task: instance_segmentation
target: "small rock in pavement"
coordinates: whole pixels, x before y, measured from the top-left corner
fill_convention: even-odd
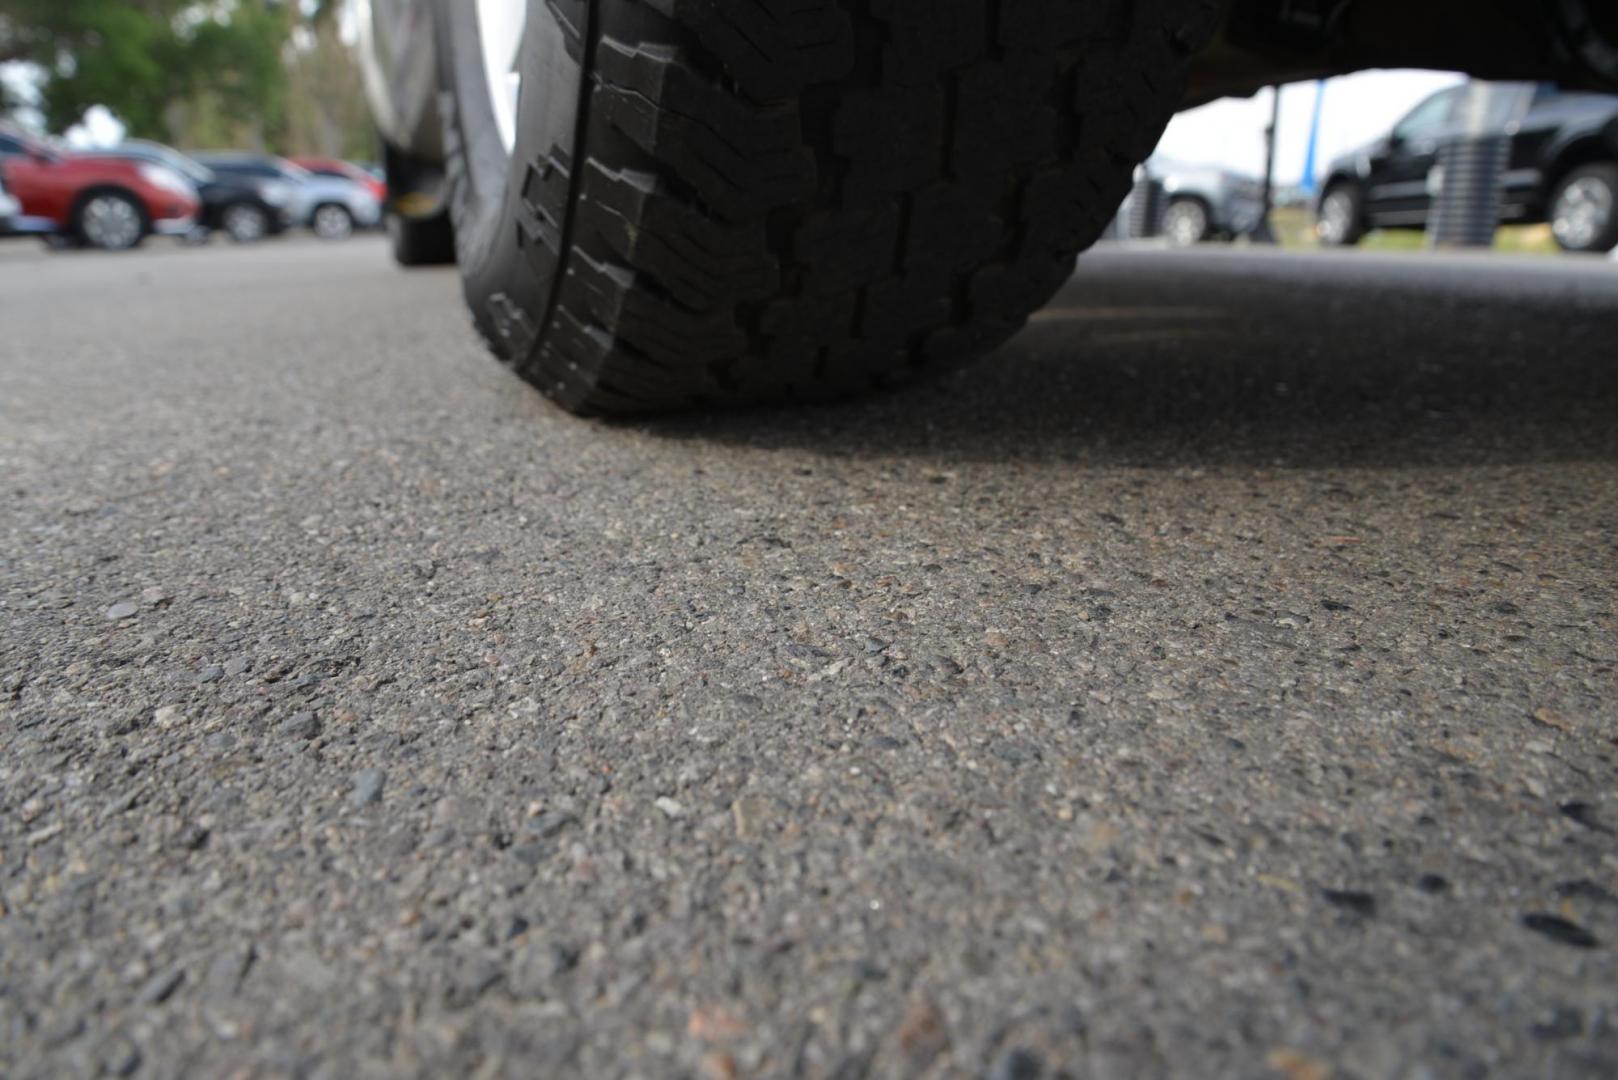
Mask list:
[[[173,995],[184,979],[184,970],[177,967],[160,972],[148,979],[136,996],[136,1003],[142,1005],[154,1005],[161,1004]]]
[[[279,724],[278,733],[284,737],[296,740],[311,740],[321,732],[321,724],[312,712],[298,712]]]
[[[365,769],[354,774],[350,801],[355,808],[362,808],[381,802],[386,779],[385,771],[377,769]]]

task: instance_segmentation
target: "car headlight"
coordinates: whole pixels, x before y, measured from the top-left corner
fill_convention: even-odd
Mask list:
[[[260,193],[265,202],[272,206],[279,208],[284,207],[291,202],[294,192],[292,187],[289,183],[278,181],[270,181],[263,184],[260,189]]]
[[[165,166],[147,163],[139,165],[139,173],[148,184],[172,194],[194,199],[198,195],[193,184],[178,172]]]

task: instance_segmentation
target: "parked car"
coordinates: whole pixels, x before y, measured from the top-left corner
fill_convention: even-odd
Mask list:
[[[1185,164],[1154,156],[1145,166],[1148,175],[1160,186],[1161,207],[1157,230],[1175,245],[1188,246],[1210,240],[1226,240],[1253,231],[1264,217],[1263,183],[1260,179],[1218,166]]]
[[[53,237],[67,244],[82,244],[106,250],[123,250],[138,247],[150,234],[185,235],[194,227],[202,202],[191,180],[167,165],[94,154],[69,154],[15,130],[0,130],[0,159],[10,191],[22,206],[16,228]]]
[[[203,204],[197,225],[208,231],[222,231],[237,243],[251,243],[282,232],[290,225],[289,211],[290,193],[243,179],[223,176],[165,144],[142,140],[128,140],[106,152],[110,155],[165,165],[187,176],[198,189]]]
[[[1509,162],[1502,177],[1502,222],[1524,224],[1549,223],[1558,245],[1569,251],[1608,251],[1618,244],[1618,96],[1585,92],[1565,92],[1550,84],[1539,85],[1525,115],[1509,122]],[[1431,219],[1437,187],[1433,176],[1443,144],[1461,133],[1467,88],[1464,84],[1439,90],[1415,106],[1384,137],[1331,163],[1317,210],[1317,235],[1329,246],[1353,245],[1371,228],[1425,229]]]
[[[319,157],[300,156],[291,159],[293,163],[317,176],[350,180],[361,185],[380,203],[386,201],[387,191],[384,180],[362,166],[338,159]]]
[[[404,265],[457,261],[474,320],[495,353],[562,407],[581,413],[631,413],[764,400],[838,397],[945,369],[987,353],[1014,334],[1069,276],[1074,256],[1097,239],[1175,110],[1277,84],[1384,66],[1461,70],[1596,89],[1618,86],[1618,27],[1609,0],[1242,0],[1030,0],[987,4],[980,0],[668,0],[597,4],[492,0],[355,0],[364,85],[384,144],[395,256]],[[1598,201],[1607,175],[1598,166],[1563,196],[1569,207]]]
[[[288,194],[288,216],[293,225],[311,229],[319,238],[331,240],[346,239],[358,228],[373,228],[381,225],[381,202],[362,186],[349,179],[315,175],[284,158],[236,152],[208,152],[192,154],[199,162],[223,176],[257,181]]]

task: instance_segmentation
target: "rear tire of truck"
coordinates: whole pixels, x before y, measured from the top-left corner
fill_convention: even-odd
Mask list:
[[[819,0],[482,0],[439,7],[450,205],[462,278],[476,325],[499,357],[561,406],[579,414],[625,414],[776,400],[826,399],[894,385],[980,357],[1011,337],[1071,274],[1074,256],[1097,239],[1180,101],[1188,60],[1216,26],[1219,0],[877,0],[857,5]]]

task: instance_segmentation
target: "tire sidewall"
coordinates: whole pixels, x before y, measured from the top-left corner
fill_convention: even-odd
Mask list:
[[[318,238],[329,241],[339,241],[351,238],[356,230],[356,222],[351,211],[338,203],[329,202],[318,205],[311,215],[310,226]],[[340,213],[345,224],[340,232],[328,234],[322,232],[319,224],[322,216],[333,212]]]
[[[1210,236],[1211,216],[1201,200],[1191,197],[1182,197],[1171,201],[1165,215],[1163,230],[1168,239],[1176,245],[1193,246],[1206,240]],[[1189,212],[1197,214],[1198,229],[1195,236],[1184,239],[1177,235],[1173,227],[1177,216]]]
[[[221,215],[220,222],[226,235],[235,243],[251,243],[261,241],[270,234],[270,216],[252,202],[242,201],[227,206]],[[261,223],[257,235],[242,238],[233,227],[239,215],[252,215]]]
[[[1595,253],[1602,253],[1612,250],[1618,243],[1618,166],[1586,166],[1573,170],[1560,180],[1553,191],[1549,204],[1549,222],[1552,226],[1552,235],[1558,246],[1569,251]],[[1556,212],[1567,189],[1577,182],[1589,179],[1595,179],[1607,187],[1611,209],[1607,220],[1590,245],[1571,247],[1564,244],[1554,228]]]
[[[123,190],[103,188],[86,193],[79,201],[73,212],[74,233],[85,246],[94,250],[114,252],[133,250],[141,245],[151,228],[146,210],[138,198]],[[139,223],[139,231],[131,243],[122,247],[106,247],[94,241],[83,231],[83,217],[93,203],[104,198],[116,199],[130,206],[134,211]]]
[[[1322,198],[1316,226],[1316,234],[1322,244],[1329,247],[1346,247],[1355,245],[1364,233],[1363,221],[1364,207],[1361,191],[1356,184],[1346,181],[1340,181],[1329,186]],[[1347,203],[1348,220],[1342,234],[1329,237],[1324,231],[1327,205],[1337,198]]]
[[[533,213],[524,204],[523,192],[533,164],[548,161],[558,149],[575,158],[580,97],[583,93],[583,55],[558,57],[555,49],[563,36],[554,13],[544,0],[529,0],[527,26],[519,55],[524,91],[517,111],[516,148],[508,156],[494,116],[482,55],[475,3],[438,4],[443,116],[449,162],[450,208],[454,224],[457,261],[475,321],[498,354],[509,361],[520,362],[533,347],[545,322],[559,262],[546,269],[542,260],[529,257],[519,236]],[[566,221],[554,223],[565,238]],[[559,60],[573,63],[571,74]]]

